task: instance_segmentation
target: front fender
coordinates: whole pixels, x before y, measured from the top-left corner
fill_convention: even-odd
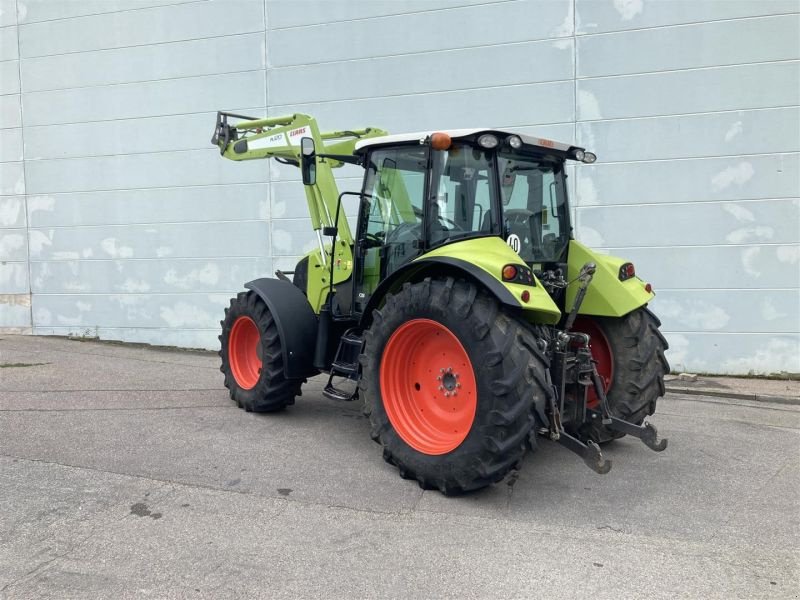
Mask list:
[[[313,363],[318,324],[317,318],[305,295],[290,282],[271,278],[263,278],[247,282],[244,287],[253,291],[266,303],[275,322],[280,337],[285,377],[289,379],[300,379],[315,374]]]

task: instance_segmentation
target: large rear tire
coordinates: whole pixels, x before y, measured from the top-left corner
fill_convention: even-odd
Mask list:
[[[668,343],[659,331],[660,321],[652,312],[643,307],[619,318],[582,317],[576,321],[575,330],[587,333],[592,337],[591,346],[593,357],[597,362],[598,372],[606,383],[606,393],[610,410],[614,416],[636,424],[641,424],[647,416],[655,413],[657,399],[665,394],[664,377],[669,371],[669,366],[664,354],[668,347]],[[626,434],[608,429],[598,422],[593,422],[584,428],[584,434],[595,441],[602,443],[622,437]],[[589,406],[597,403],[593,390],[589,395]]]
[[[219,369],[225,376],[224,385],[229,389],[230,397],[241,408],[249,412],[276,412],[294,403],[295,397],[301,394],[302,379],[286,379],[284,374],[281,342],[274,319],[264,301],[253,291],[240,293],[230,301],[230,307],[225,309],[225,317],[220,323],[223,331],[219,337],[222,346],[219,352],[222,363]]]
[[[359,386],[371,424],[371,437],[383,447],[384,460],[398,467],[401,477],[417,480],[421,487],[452,495],[482,488],[500,480],[519,463],[525,453],[527,439],[533,425],[532,405],[535,396],[546,394],[548,359],[531,330],[500,310],[497,300],[471,283],[449,279],[406,283],[398,294],[387,296],[384,306],[374,311],[361,357],[362,375]]]

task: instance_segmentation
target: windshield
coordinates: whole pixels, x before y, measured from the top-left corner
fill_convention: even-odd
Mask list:
[[[498,159],[498,168],[503,209],[503,235],[510,246],[517,251],[526,263],[559,262],[569,239],[569,222],[566,204],[565,182],[562,165],[551,161],[516,155],[499,154]]]
[[[492,154],[484,149],[462,144],[455,144],[445,151],[433,151],[432,156],[432,174],[427,211],[428,242],[431,246],[461,238],[496,234],[500,232],[496,211],[492,208],[497,206]]]

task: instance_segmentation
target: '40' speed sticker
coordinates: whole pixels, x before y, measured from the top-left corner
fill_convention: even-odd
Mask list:
[[[521,242],[519,236],[515,234],[508,235],[506,242],[515,252],[519,253],[521,246]]]

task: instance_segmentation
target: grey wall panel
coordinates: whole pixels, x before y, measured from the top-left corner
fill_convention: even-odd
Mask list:
[[[659,293],[657,289],[657,298],[653,303],[663,324],[664,329],[673,332],[698,332],[709,331],[735,333],[800,333],[800,320],[797,312],[800,305],[800,290],[666,290]]]
[[[25,200],[24,196],[0,196],[0,228],[26,228],[26,219]]]
[[[271,29],[330,23],[339,21],[364,19],[415,12],[422,12],[467,6],[474,4],[485,4],[488,0],[406,0],[401,3],[394,0],[371,0],[367,2],[332,2],[328,0],[305,0],[301,2],[275,2],[271,0],[265,0],[267,12],[267,26]]]
[[[17,94],[20,92],[19,71],[18,60],[5,60],[0,63],[0,95],[11,94]]]
[[[18,51],[17,30],[17,26],[8,26],[6,27],[0,27],[0,61],[4,61],[16,59],[19,57]]]
[[[4,162],[21,161],[23,157],[22,146],[22,131],[19,127],[15,129],[0,129],[0,162]]]
[[[576,5],[577,30],[579,34],[595,33],[693,23],[800,12],[800,0],[657,0],[625,2],[610,2],[594,0],[577,0]]]
[[[672,117],[660,117],[613,121],[582,122],[578,124],[578,140],[580,144],[594,149],[604,161],[631,161],[676,158],[740,155],[779,152],[796,152],[800,150],[800,108],[767,109]]]
[[[0,231],[0,262],[13,261],[17,261],[21,262],[27,260],[26,234],[26,230],[22,228],[2,228]]]
[[[167,257],[162,259],[148,260],[94,260],[36,261],[31,263],[31,284],[33,293],[78,294],[121,294],[126,293],[153,294],[176,293],[227,293],[241,288],[245,282],[264,276],[272,276],[272,262],[270,258],[208,258],[176,259]]]
[[[176,116],[150,117],[58,125],[26,126],[25,137],[26,158],[33,160],[40,159],[103,156],[119,154],[163,152],[177,150],[211,149],[210,139],[215,125],[216,111]],[[241,114],[262,114],[263,108],[232,111]]]
[[[604,156],[600,153],[600,163],[591,166],[581,165],[576,172],[577,201],[583,206],[621,204],[718,201],[795,197],[800,186],[800,154],[787,154],[665,161],[607,164],[603,164]]]
[[[6,294],[0,293],[0,332],[7,333],[30,333],[31,323],[31,310],[30,306],[31,298],[30,294]]]
[[[299,219],[273,219],[272,224],[272,246],[273,256],[297,256],[302,255],[318,247],[317,237],[311,226],[311,222],[309,218]]]
[[[708,245],[786,244],[796,242],[800,225],[800,199],[779,199],[773,200],[729,202],[707,202],[679,205],[671,204],[578,208],[578,229],[583,237],[591,236],[593,247],[696,245],[700,243]],[[656,227],[641,226],[644,224],[660,224]]]
[[[17,22],[16,10],[17,0],[0,0],[0,27],[15,25]]]
[[[763,374],[794,373],[800,372],[800,336],[790,334],[786,335],[764,334],[734,334],[694,333],[666,333],[670,347],[667,356],[674,370],[683,371],[737,374]]]
[[[21,0],[20,5],[24,15],[20,19],[20,23],[30,23],[77,17],[82,16],[164,6],[194,2],[199,0],[82,0],[78,1],[58,0]]]
[[[30,290],[29,281],[28,267],[26,262],[0,262],[0,294],[29,294]]]
[[[94,15],[40,23],[24,24],[20,26],[20,49],[23,58],[135,46],[254,32],[263,30],[263,10],[259,3],[248,0],[213,0],[208,2],[198,2],[146,9]]]
[[[142,294],[98,295],[66,295],[34,294],[32,302],[33,316],[35,327],[74,327],[75,332],[87,327],[90,331],[95,327],[188,328],[198,328],[209,329],[218,328],[221,316],[230,299],[229,294],[193,294],[159,295]]]
[[[161,224],[39,229],[31,229],[31,260],[74,259],[92,259],[161,258],[269,256],[269,222],[261,221],[238,221],[236,222]]]
[[[574,87],[572,82],[560,82],[413,95],[310,104],[293,105],[296,110],[317,116],[319,122],[331,129],[362,127],[367,124],[398,132],[417,130],[482,126],[507,126],[558,123],[574,120]],[[288,105],[270,108],[274,115],[292,112],[293,108]]]
[[[567,0],[552,0],[536,3],[536,18],[531,18],[530,5],[523,0],[420,13],[416,13],[362,20],[331,23],[323,25],[270,31],[268,46],[268,65],[275,67],[411,53],[564,37],[572,35],[571,1]],[[317,43],[321,36],[339,43],[323,44]],[[488,23],[502,23],[502,26],[487,26]]]
[[[21,162],[4,163],[0,162],[0,195],[17,195],[25,193],[25,181],[23,163]]]
[[[770,64],[746,65],[638,75],[578,80],[578,120],[607,119],[775,107],[795,106],[800,104],[800,63],[792,61]],[[773,90],[769,95],[764,94],[765,89]]]
[[[21,127],[20,95],[4,95],[0,96],[0,129],[5,128]]]
[[[547,41],[433,52],[420,55],[406,55],[346,62],[336,62],[270,69],[268,73],[268,98],[271,105],[353,99],[404,94],[499,86],[572,79],[573,73],[573,51],[570,39],[567,43]],[[456,68],[460,64],[468,68]]]
[[[183,114],[197,112],[212,112],[226,107],[241,106],[263,106],[265,102],[265,77],[263,71],[258,70],[241,73],[206,76],[138,83],[27,93],[23,95],[23,107],[26,125],[44,125],[140,117]]]
[[[764,246],[716,246],[637,248],[608,248],[607,253],[634,261],[638,273],[652,283],[656,291],[660,289],[795,289],[800,287],[800,244]],[[651,228],[658,225],[651,223]]]
[[[303,186],[296,181],[285,181],[271,184],[272,202],[272,215],[274,219],[286,219],[305,218],[309,216],[307,202]],[[360,191],[362,178],[336,178],[340,193],[346,191]],[[357,214],[358,198],[354,196],[344,196],[342,203],[344,214],[351,216]]]
[[[270,217],[269,186],[264,183],[253,183],[191,187],[107,191],[30,196],[28,200],[31,227],[40,228],[51,226],[109,225],[160,223],[176,223],[184,221],[205,222],[253,220],[267,221]],[[0,198],[0,224],[2,224],[3,204]]]
[[[125,83],[132,82],[257,70],[265,67],[265,39],[262,32],[249,34],[118,49],[76,53],[25,59],[22,71],[22,84],[26,92]]]
[[[578,37],[578,77],[652,72],[662,70],[691,68],[796,59],[800,58],[800,17],[796,15],[779,16],[705,23],[694,25],[641,30],[602,35]]]
[[[79,192],[83,191],[181,186],[191,186],[236,183],[250,183],[266,181],[268,165],[263,160],[238,163],[221,159],[217,150],[205,150],[76,159],[28,161],[27,168],[29,194],[47,194],[51,192]]]

